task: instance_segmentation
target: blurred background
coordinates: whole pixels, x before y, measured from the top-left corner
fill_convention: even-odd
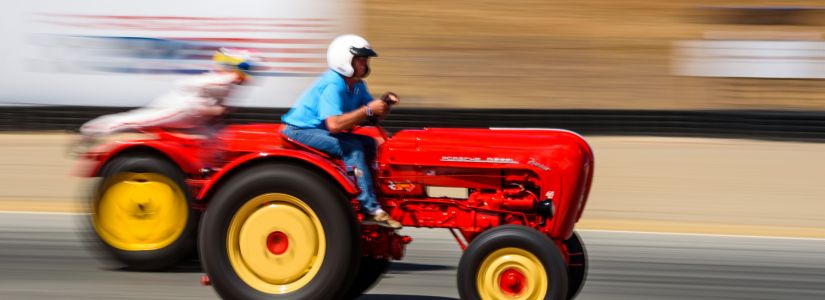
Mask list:
[[[0,63],[0,189],[0,299],[114,299],[176,299],[217,297],[210,288],[197,286],[201,271],[196,262],[165,274],[128,272],[99,263],[84,246],[84,180],[71,175],[75,162],[64,154],[77,126],[94,117],[142,106],[171,88],[174,81],[209,69],[211,53],[219,47],[250,48],[264,54],[267,68],[255,75],[255,83],[235,98],[230,123],[275,122],[326,67],[325,56],[328,41],[343,32],[364,35],[380,55],[371,61],[370,89],[375,95],[390,90],[399,94],[403,102],[384,123],[389,131],[425,127],[544,127],[572,129],[584,135],[596,152],[596,175],[588,207],[580,224],[592,258],[590,276],[580,299],[816,299],[825,298],[825,136],[825,7],[821,1],[671,1],[633,0],[389,1],[385,0],[276,2],[260,0],[222,1],[85,1],[34,0],[9,2],[0,13]],[[445,232],[407,229],[416,240],[409,248],[407,260],[394,264],[385,278],[365,299],[457,299],[454,276],[460,251]]]
[[[391,87],[406,95],[410,105],[443,107],[528,108],[673,109],[687,110],[706,109],[822,109],[824,103],[820,81],[825,75],[821,60],[825,11],[819,1],[663,1],[631,0],[612,1],[587,0],[577,1],[472,1],[472,5],[464,1],[418,1],[401,4],[390,1],[366,1],[365,31],[387,55],[374,63],[382,71],[372,86]]]

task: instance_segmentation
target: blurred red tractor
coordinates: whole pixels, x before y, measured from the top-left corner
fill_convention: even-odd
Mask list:
[[[353,299],[376,283],[389,266],[389,261],[401,259],[411,238],[382,227],[363,225],[355,196],[359,193],[353,174],[348,174],[341,161],[283,137],[278,124],[230,125],[209,141],[156,131],[147,139],[119,141],[99,146],[83,156],[95,165],[85,175],[101,178],[92,201],[91,223],[102,246],[122,263],[136,269],[163,269],[192,254],[197,245],[204,269],[219,295],[228,299]],[[462,299],[574,299],[585,281],[587,266],[586,250],[574,227],[583,211],[593,176],[593,153],[581,136],[565,130],[531,129],[440,129],[402,130],[389,139],[379,127],[359,127],[354,132],[374,137],[380,143],[374,171],[378,196],[383,207],[407,227],[448,228],[464,251],[458,266],[458,288]],[[203,157],[210,157],[219,163],[206,167]]]

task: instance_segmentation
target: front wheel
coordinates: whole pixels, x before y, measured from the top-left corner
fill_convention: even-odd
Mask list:
[[[586,280],[589,266],[588,261],[588,255],[585,247],[580,235],[575,231],[572,236],[567,240],[566,239],[563,243],[566,248],[569,258],[569,262],[567,267],[569,280],[568,291],[568,299],[574,299],[582,289]]]
[[[269,163],[242,170],[217,191],[202,221],[199,244],[203,267],[218,294],[225,299],[335,299],[347,291],[358,267],[360,251],[360,238],[354,213],[345,196],[331,181],[297,165]]]
[[[566,300],[568,284],[567,270],[559,249],[549,237],[531,228],[513,225],[504,225],[486,231],[473,240],[461,257],[458,270],[458,288],[461,299],[482,300],[522,299],[527,300]]]

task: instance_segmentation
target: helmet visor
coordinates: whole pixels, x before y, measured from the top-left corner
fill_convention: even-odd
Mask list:
[[[376,57],[377,53],[373,50],[369,48],[363,47],[361,48],[351,47],[349,52],[355,56],[362,57]]]

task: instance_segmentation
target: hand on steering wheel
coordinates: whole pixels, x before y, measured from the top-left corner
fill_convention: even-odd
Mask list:
[[[372,112],[374,114],[368,118],[368,123],[372,125],[377,125],[377,123],[387,115],[391,107],[392,106],[399,103],[400,101],[399,97],[394,93],[388,92],[381,96],[381,100],[374,100],[368,104],[368,105]]]

